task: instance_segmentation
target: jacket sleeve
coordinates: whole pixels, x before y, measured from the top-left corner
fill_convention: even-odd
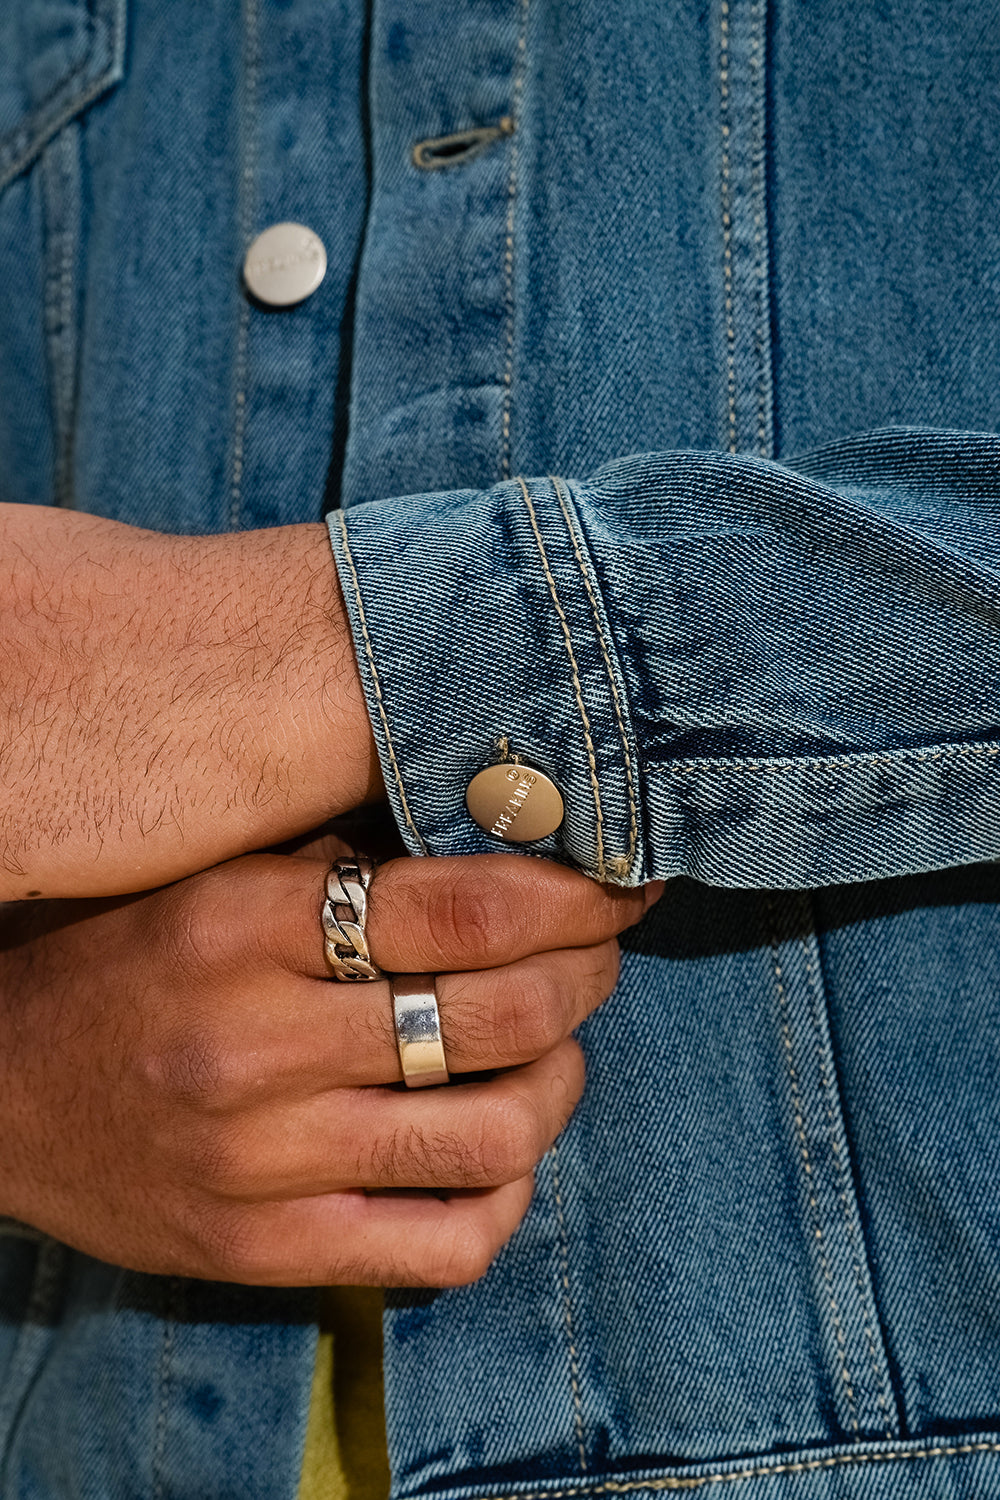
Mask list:
[[[509,752],[547,773],[563,792],[567,814],[559,831],[526,850],[570,861],[597,878],[629,884],[684,873],[716,885],[802,887],[924,870],[1000,856],[1000,439],[989,435],[892,430],[854,438],[784,464],[716,453],[661,453],[618,461],[585,480],[514,480],[485,491],[461,491],[366,503],[330,515],[330,529],[391,800],[408,845],[414,853],[462,853],[500,847],[465,810],[466,785],[481,768]]]

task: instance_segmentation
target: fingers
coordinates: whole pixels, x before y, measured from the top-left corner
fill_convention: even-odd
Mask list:
[[[353,1285],[454,1287],[470,1283],[483,1275],[527,1212],[534,1184],[531,1173],[520,1180],[491,1190],[456,1193],[445,1198],[421,1193],[368,1194],[362,1191],[308,1197],[297,1201],[270,1202],[243,1209],[217,1208],[201,1223],[194,1250],[201,1276],[252,1285],[298,1286]]]
[[[206,1112],[221,1116],[271,1098],[304,1099],[333,1088],[360,1088],[402,1081],[388,982],[342,984],[276,975],[251,1001],[244,992],[227,1004],[223,998],[195,1028],[187,1016],[179,1024],[176,1039],[161,1047],[158,1070],[164,1084],[175,1093],[178,1105],[195,1103]],[[437,976],[436,987],[446,1061],[452,1076],[523,1065],[551,1051],[612,993],[618,977],[619,953],[617,939],[593,947],[535,955],[495,970]]]
[[[602,886],[577,872],[550,862],[503,854],[454,858],[392,859],[377,868],[369,894],[367,933],[372,956],[379,967],[390,973],[474,971],[506,965],[534,953],[599,944],[638,921],[662,890],[662,881],[640,889]],[[204,932],[239,935],[239,955],[319,978],[330,976],[323,952],[320,918],[327,864],[261,854],[218,869],[200,882],[189,918]],[[239,868],[238,908],[230,875]],[[211,886],[213,878],[219,884],[213,900]]]
[[[486,1189],[517,1181],[530,1172],[565,1126],[584,1088],[584,1061],[578,1044],[569,1038],[542,1059],[490,1079],[417,1092],[385,1089],[333,1090],[293,1107],[287,1105],[254,1111],[225,1126],[214,1123],[202,1149],[187,1150],[194,1171],[191,1186],[214,1197],[248,1201],[294,1198],[357,1187],[373,1188]]]
[[[380,867],[372,884],[368,930],[371,950],[378,965],[390,972],[433,972],[482,969],[510,963],[530,954],[568,947],[589,946],[613,937],[639,920],[651,902],[645,890],[602,886],[575,871],[550,862],[499,854],[450,858],[393,860]]]
[[[591,947],[530,956],[494,970],[437,975],[436,988],[446,1061],[452,1075],[520,1065],[546,1054],[575,1029],[613,991],[619,972],[619,947],[616,939]],[[298,991],[295,1011],[291,1014],[286,1000],[284,1036],[310,1037],[307,1068],[297,1064],[299,1082],[304,1089],[396,1083],[402,1079],[387,983],[331,985],[324,982],[302,981]]]

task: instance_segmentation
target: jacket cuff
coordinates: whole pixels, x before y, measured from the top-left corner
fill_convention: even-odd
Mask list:
[[[565,861],[604,882],[639,884],[645,877],[637,754],[623,678],[591,560],[568,494],[557,480],[515,480],[486,491],[459,491],[367,503],[331,513],[328,523],[389,798],[411,853],[453,854],[493,851],[509,846],[479,827],[466,809],[465,792],[475,774],[498,760],[516,758],[550,776],[564,797],[565,819],[555,833],[519,849]]]

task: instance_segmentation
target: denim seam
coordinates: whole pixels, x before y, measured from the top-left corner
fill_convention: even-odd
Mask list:
[[[518,477],[518,483],[527,508],[530,522],[540,554],[543,568],[553,602],[560,621],[570,665],[576,701],[583,727],[596,815],[596,866],[598,878],[604,880],[607,874],[604,860],[603,819],[596,755],[589,718],[583,696],[582,685],[567,618],[561,603],[536,515],[525,481]]]
[[[566,500],[562,482],[553,476],[551,481],[555,490],[590,603],[600,647],[605,664],[613,701],[613,707],[624,754],[629,806],[629,838],[628,853],[624,860],[616,859],[612,861],[618,875],[625,876],[630,874],[634,863],[638,840],[638,818],[632,757],[622,709],[622,705],[609,647],[595,596]]]
[[[856,1435],[860,1433],[854,1389],[847,1361],[847,1342],[835,1294],[833,1280],[813,1178],[813,1168],[805,1133],[804,1108],[795,1067],[787,995],[783,981],[778,935],[774,931],[771,940],[772,963],[780,1009],[780,1026],[791,1091],[795,1132],[799,1146],[812,1225],[840,1358],[840,1374],[846,1394],[850,1424]],[[774,904],[769,902],[768,907],[774,928]]]
[[[519,0],[518,17],[518,36],[513,79],[510,118],[511,143],[506,205],[504,267],[505,310],[506,314],[500,466],[501,477],[505,479],[510,476],[511,456],[511,429],[515,319],[514,267],[515,237],[515,218],[518,184],[520,107],[524,83],[527,41],[527,19],[530,0]]]
[[[709,1485],[794,1474],[807,1474],[849,1465],[873,1464],[968,1456],[979,1453],[1000,1453],[1000,1441],[939,1446],[930,1449],[838,1454],[826,1458],[797,1461],[727,1472],[723,1471],[689,1477],[671,1476],[642,1480],[615,1481],[545,1490],[507,1493],[489,1497],[489,1500],[566,1500],[570,1497],[588,1495],[633,1493],[638,1491],[691,1490]]]
[[[820,1087],[825,1103],[829,1139],[837,1184],[837,1194],[842,1208],[869,1357],[877,1403],[881,1407],[885,1420],[884,1436],[890,1440],[895,1437],[890,1409],[886,1396],[888,1384],[884,1362],[879,1359],[869,1307],[870,1292],[863,1277],[855,1213],[852,1209],[850,1182],[840,1144],[834,1085],[828,1068],[820,1010],[821,1000],[820,983],[807,938],[802,935],[801,942],[811,997]]]
[[[755,287],[757,307],[757,335],[756,340],[758,387],[757,435],[759,452],[763,458],[770,458],[772,446],[769,419],[769,314],[767,292],[767,257],[765,245],[765,217],[766,189],[764,178],[764,150],[765,132],[762,59],[764,24],[764,0],[752,0],[750,57],[752,114],[751,194],[753,201],[753,221],[755,256]]]
[[[723,237],[724,304],[726,319],[726,343],[728,451],[734,454],[738,451],[736,409],[735,325],[734,317],[730,137],[729,110],[729,0],[722,0],[720,15],[719,79],[720,83],[720,124],[722,140],[721,171],[721,202]]]
[[[257,101],[260,63],[259,0],[241,0],[244,23],[244,86],[242,132],[242,163],[239,186],[238,230],[240,255],[244,256],[250,243],[254,213],[257,136]],[[241,283],[235,366],[235,392],[233,426],[233,444],[229,512],[229,530],[239,530],[242,502],[242,485],[245,463],[249,331],[251,306],[247,294]]]
[[[775,762],[771,761],[735,761],[731,762],[699,761],[659,768],[674,776],[688,775],[698,771],[709,772],[741,773],[755,771],[783,772],[800,770],[843,771],[871,765],[903,765],[970,754],[994,756],[1000,753],[1000,745],[985,742],[972,745],[944,747],[934,752],[903,752],[887,755],[854,759],[832,757]]]
[[[31,108],[30,113],[23,122],[10,132],[10,139],[20,136],[29,138],[29,146],[20,148],[14,147],[15,162],[10,169],[12,176],[16,176],[23,156],[25,165],[37,151],[44,148],[44,143],[40,146],[37,141],[38,132],[32,129],[32,122],[42,115],[52,100],[69,87],[78,76],[85,73],[92,61],[92,51],[95,45],[95,25],[93,16],[88,12],[84,20],[88,35],[83,55]],[[48,140],[61,129],[86,102],[90,93],[100,81],[96,79],[90,88],[68,105],[48,135]],[[0,142],[0,159],[8,154],[5,142]]]
[[[557,1148],[554,1144],[551,1150],[553,1184],[557,1218],[560,1256],[560,1277],[563,1290],[564,1316],[569,1348],[571,1389],[573,1402],[574,1422],[581,1472],[587,1472],[585,1438],[580,1390],[579,1364],[576,1346],[569,1274],[568,1237],[563,1205]]]
[[[412,817],[403,784],[400,767],[396,755],[383,698],[381,683],[376,665],[360,588],[359,580],[349,543],[344,513],[341,509],[338,514],[344,552],[350,570],[358,613],[386,744],[402,809],[408,826],[423,853],[427,854],[429,850]]]
[[[49,145],[40,159],[45,217],[45,331],[51,384],[55,452],[53,498],[57,506],[72,507],[72,453],[76,376],[76,327],[73,271],[79,231],[79,180],[78,131],[70,124]]]

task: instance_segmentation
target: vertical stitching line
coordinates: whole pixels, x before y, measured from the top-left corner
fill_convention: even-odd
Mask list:
[[[165,1492],[164,1462],[166,1446],[167,1415],[171,1382],[171,1364],[175,1339],[175,1321],[179,1296],[179,1278],[170,1277],[166,1289],[164,1315],[164,1331],[158,1370],[158,1398],[154,1448],[152,1464],[153,1500],[161,1500]]]
[[[728,449],[732,454],[738,451],[736,413],[735,329],[733,310],[733,291],[730,140],[729,107],[729,0],[722,0],[720,26],[720,104],[722,147],[721,197],[724,258],[724,303],[726,320],[727,368]]]
[[[629,806],[629,846],[622,873],[627,875],[631,871],[636,852],[638,836],[638,820],[631,752],[618,688],[599,610],[569,511],[560,478],[552,477],[551,481],[555,490],[589,599],[613,698],[613,704],[624,754]],[[621,860],[613,857],[612,864],[621,865]]]
[[[554,1189],[560,1245],[560,1274],[564,1297],[564,1315],[569,1345],[571,1387],[574,1412],[574,1421],[581,1472],[587,1472],[585,1440],[580,1389],[579,1366],[576,1348],[570,1283],[568,1269],[568,1237],[564,1213],[558,1163],[557,1148],[554,1144],[551,1150]]]
[[[258,0],[243,0],[244,30],[244,77],[245,85],[243,131],[243,157],[239,191],[239,254],[243,258],[250,243],[254,211],[258,76],[259,72],[259,21]],[[230,490],[229,530],[236,531],[240,525],[245,448],[250,302],[241,284],[236,357],[236,389],[234,413],[232,468]]]
[[[75,218],[75,205],[67,205],[68,212],[64,215],[61,230],[61,252],[59,298],[61,373],[63,388],[61,396],[62,428],[60,443],[57,503],[61,506],[69,506],[71,498],[71,450],[74,414],[74,329],[72,285],[73,255],[74,243],[69,221],[70,214]],[[60,153],[63,158],[61,165],[64,181],[73,170],[72,131],[70,126],[61,137]]]
[[[809,944],[805,936],[800,936],[812,1000],[811,1004],[816,1043],[821,1091],[824,1097],[830,1143],[838,1186],[838,1195],[842,1208],[862,1314],[863,1324],[878,1403],[885,1417],[885,1437],[894,1438],[890,1409],[886,1398],[887,1376],[877,1351],[872,1324],[868,1310],[868,1294],[863,1278],[857,1233],[850,1205],[846,1164],[839,1144],[833,1082],[827,1067],[820,1010],[820,987]]]
[[[772,963],[780,1006],[780,1026],[792,1096],[794,1123],[805,1175],[808,1202],[813,1223],[813,1232],[820,1258],[841,1364],[840,1372],[846,1393],[851,1426],[857,1435],[859,1430],[854,1393],[847,1361],[846,1340],[837,1305],[834,1286],[822,1228],[819,1206],[813,1186],[813,1168],[805,1133],[804,1112],[794,1060],[789,1017],[789,1008],[780,960],[780,948],[776,931],[770,941]],[[774,919],[773,906],[769,903],[773,925]]]
[[[526,505],[552,599],[559,617],[570,662],[576,702],[583,726],[596,814],[597,875],[603,881],[607,874],[604,858],[603,813],[595,752],[590,723],[583,696],[580,675],[566,615],[561,604],[534,508],[525,481],[519,477],[517,481]]]
[[[760,0],[751,0],[751,45],[750,54],[753,133],[751,171],[755,252],[755,290],[757,306],[756,348],[758,363],[758,446],[761,456],[770,457],[767,415],[768,374],[767,365],[768,339],[767,335],[766,262],[764,246],[764,194],[763,163],[765,128],[761,100],[762,78],[763,19]]]
[[[53,498],[57,506],[68,507],[70,502],[70,450],[73,414],[74,362],[72,288],[73,239],[69,225],[76,206],[69,202],[68,179],[71,173],[73,125],[69,124],[55,137],[43,158],[43,193],[45,208],[46,266],[45,288],[46,338],[52,387],[55,443]]]
[[[506,344],[504,369],[500,468],[501,478],[509,478],[511,462],[511,419],[515,310],[514,285],[514,241],[518,164],[518,132],[526,63],[527,21],[530,0],[520,0],[519,8],[518,35],[511,103],[511,141],[505,231],[504,276],[506,322],[505,337]]]
[[[341,509],[336,515],[341,531],[343,548],[349,567],[369,665],[372,676],[381,721],[396,785],[406,822],[423,853],[428,854],[429,850],[412,817],[404,788],[400,769],[397,759],[384,703],[380,679],[376,665],[360,588],[359,580],[349,543],[344,514]]]

